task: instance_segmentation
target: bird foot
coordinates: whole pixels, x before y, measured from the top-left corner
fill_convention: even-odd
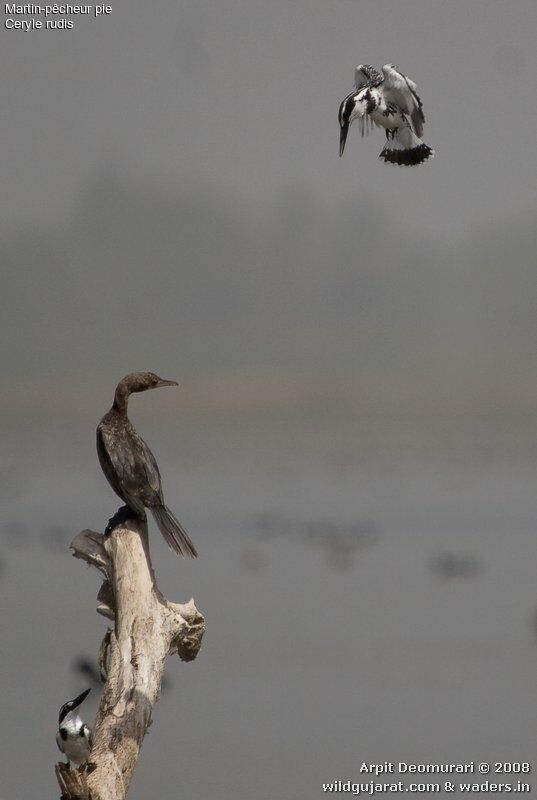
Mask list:
[[[118,510],[109,520],[104,533],[105,538],[109,536],[115,528],[121,525],[130,519],[137,519],[138,516],[129,506],[125,505],[118,509]]]

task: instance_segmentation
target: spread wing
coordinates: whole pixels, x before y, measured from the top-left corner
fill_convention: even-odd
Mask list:
[[[425,121],[422,102],[417,93],[417,87],[415,83],[401,72],[396,66],[387,64],[383,66],[382,71],[384,76],[383,89],[386,100],[394,103],[399,106],[401,110],[409,116],[414,130],[418,137],[423,136],[423,126]]]
[[[377,86],[381,84],[384,79],[380,73],[375,68],[370,65],[360,65],[355,68],[355,87],[356,91],[369,86]]]

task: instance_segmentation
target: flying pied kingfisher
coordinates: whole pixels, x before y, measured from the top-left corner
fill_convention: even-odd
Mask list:
[[[91,690],[90,687],[73,700],[66,703],[61,707],[59,714],[59,728],[56,738],[58,747],[75,767],[79,767],[88,761],[91,747],[91,732],[88,726],[84,724],[78,713],[78,709]]]
[[[396,67],[390,64],[382,66],[382,74],[370,65],[361,65],[355,68],[355,88],[342,102],[339,109],[340,139],[340,156],[342,156],[350,126],[355,119],[359,120],[362,136],[368,133],[372,124],[385,128],[387,142],[379,157],[388,163],[404,166],[410,166],[419,164],[434,156],[434,152],[422,139],[424,122],[423,105],[417,93],[417,86]]]

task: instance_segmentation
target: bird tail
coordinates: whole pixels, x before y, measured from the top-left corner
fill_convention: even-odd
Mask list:
[[[391,138],[389,138],[379,157],[388,163],[396,164],[402,166],[412,166],[420,164],[434,156],[434,151],[417,136],[408,121],[406,122],[393,131]]]
[[[404,130],[400,132],[398,131],[394,137],[388,141],[379,157],[383,159],[388,164],[397,164],[401,167],[413,167],[426,161],[434,156],[434,149],[424,142],[420,141],[416,135],[408,129]]]
[[[158,526],[168,545],[173,551],[179,555],[195,558],[198,554],[188,535],[172,512],[164,505],[160,505],[149,508]]]
[[[396,164],[402,166],[411,166],[418,165],[430,158],[434,156],[434,150],[424,143],[422,143],[415,147],[408,149],[403,148],[396,143],[388,142],[378,157],[388,163]]]

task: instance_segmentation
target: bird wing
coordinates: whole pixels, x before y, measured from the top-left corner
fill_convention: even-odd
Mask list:
[[[394,103],[400,107],[403,112],[409,115],[414,130],[418,137],[421,137],[423,133],[423,126],[425,121],[422,102],[417,93],[417,87],[415,83],[401,72],[398,68],[393,65],[387,64],[382,67],[384,78],[382,89],[386,100]]]
[[[155,457],[149,447],[137,432],[133,430],[133,437],[136,443],[137,454],[142,457],[137,459],[137,465],[143,470],[143,474],[145,478],[145,485],[142,489],[138,488],[138,496],[140,496],[146,506],[152,506],[157,499],[162,500],[161,477]]]
[[[98,459],[105,476],[115,492],[122,499],[127,502],[125,494],[121,485],[121,475],[118,471],[118,465],[117,461],[114,457],[114,448],[106,427],[101,423],[98,427],[96,433],[96,440]]]
[[[382,83],[384,79],[380,73],[375,68],[370,65],[360,65],[355,68],[355,87],[357,91],[368,86],[378,86]]]
[[[115,435],[104,426],[99,426],[97,433],[97,446],[100,462],[106,476],[115,492],[131,507],[136,511],[143,512],[143,508],[152,503],[161,496],[161,485],[160,476],[155,459],[148,446],[132,427],[125,440],[118,445]]]

